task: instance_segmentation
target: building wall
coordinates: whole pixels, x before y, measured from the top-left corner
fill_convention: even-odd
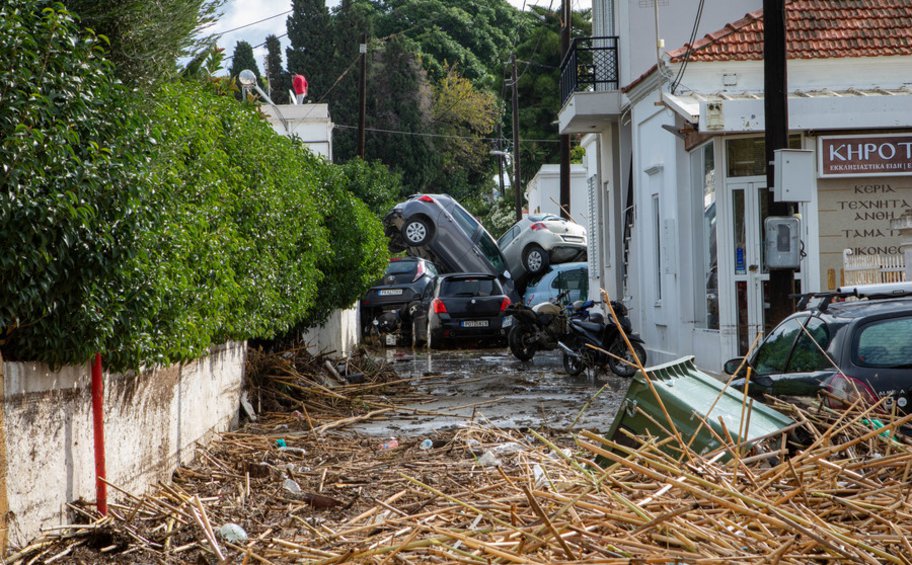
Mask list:
[[[312,355],[321,355],[346,356],[350,355],[358,343],[360,338],[359,309],[356,304],[352,308],[334,311],[326,322],[317,327],[309,329],[303,336],[303,340]]]
[[[4,486],[9,511],[6,515],[9,543],[21,546],[40,533],[40,528],[72,522],[66,503],[96,500],[90,366],[78,366],[53,370],[39,363],[2,363],[3,396],[2,419],[6,453]],[[140,495],[157,482],[169,480],[176,467],[193,459],[196,444],[211,434],[237,426],[246,355],[246,343],[229,343],[212,349],[208,355],[195,361],[128,374],[104,374],[105,452],[108,481],[129,492]],[[109,486],[108,501],[124,500],[123,496]]]
[[[525,193],[529,214],[546,213],[560,215],[560,165],[548,164],[542,166],[527,186]],[[584,166],[579,164],[571,164],[571,175],[570,214],[574,221],[584,226],[588,225],[589,213],[587,208],[586,183],[586,170]]]

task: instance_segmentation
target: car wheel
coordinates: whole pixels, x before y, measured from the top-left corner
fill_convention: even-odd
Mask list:
[[[409,246],[415,247],[420,246],[426,243],[430,237],[431,233],[431,229],[427,221],[421,218],[415,217],[406,221],[402,229],[402,233],[405,243]]]
[[[533,276],[544,272],[548,267],[550,262],[550,258],[547,252],[541,247],[535,244],[531,244],[523,251],[523,265],[526,271]]]

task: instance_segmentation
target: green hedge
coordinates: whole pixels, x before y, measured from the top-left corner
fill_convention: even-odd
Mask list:
[[[348,191],[351,173],[314,156],[303,145],[276,134],[251,105],[241,104],[203,83],[170,84],[143,98],[117,84],[94,39],[83,35],[63,8],[39,10],[44,4],[31,0],[13,0],[0,10],[0,158],[6,165],[0,186],[0,327],[9,336],[1,351],[8,358],[46,361],[53,365],[82,363],[96,351],[104,352],[109,368],[120,369],[185,360],[198,356],[212,344],[231,339],[273,338],[323,319],[333,309],[350,306],[386,265],[382,229],[376,215]]]

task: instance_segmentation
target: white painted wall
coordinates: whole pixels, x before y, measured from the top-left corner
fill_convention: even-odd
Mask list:
[[[297,135],[313,152],[330,160],[332,159],[332,136],[333,124],[330,118],[327,104],[312,104],[308,103],[299,105],[287,104],[273,106],[266,104],[259,106],[277,133],[288,136]]]
[[[347,310],[337,310],[333,312],[325,323],[309,330],[303,335],[303,339],[307,346],[308,352],[315,356],[320,354],[338,356],[347,356],[352,352],[359,342],[360,336],[359,308],[357,303]]]
[[[541,165],[539,170],[527,185],[525,194],[530,214],[541,213],[550,213],[560,215],[560,165],[550,164]],[[580,164],[571,164],[571,181],[570,214],[576,222],[586,227],[589,221],[586,190],[587,184],[586,178],[587,174],[585,165]]]
[[[193,459],[196,443],[213,433],[225,431],[237,425],[240,394],[243,386],[246,343],[229,343],[212,349],[209,354],[195,361],[123,375],[108,373],[104,374],[106,467],[109,481],[131,493],[141,494],[158,481],[168,481],[177,466]],[[8,523],[10,544],[22,545],[41,533],[39,528],[68,523],[66,503],[81,499],[92,501],[96,499],[93,430],[91,404],[91,374],[89,366],[66,367],[54,372],[43,364],[7,362],[2,365],[4,381],[3,416],[6,453],[6,486],[9,505]],[[124,499],[116,490],[108,488],[108,502]]]

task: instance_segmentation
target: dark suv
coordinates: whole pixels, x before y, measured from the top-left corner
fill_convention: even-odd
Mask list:
[[[401,329],[410,329],[410,313],[407,306],[417,303],[429,294],[437,277],[437,270],[434,264],[424,259],[416,257],[391,258],[382,278],[364,294],[360,302],[360,310],[362,331],[366,336],[373,328],[379,333],[392,333]],[[409,323],[402,324],[403,320]]]
[[[778,396],[815,396],[823,389],[829,399],[842,398],[847,404],[862,395],[869,403],[885,396],[884,409],[890,412],[894,404],[902,412],[912,412],[912,283],[906,297],[893,298],[897,293],[860,293],[856,291],[822,294],[813,297],[818,303],[783,320],[763,341],[748,361],[752,371],[749,383],[749,395],[759,398],[763,393]],[[736,358],[725,363],[725,373],[733,374],[743,360]],[[733,380],[732,387],[743,389],[745,378]],[[860,294],[867,294],[868,299],[855,299]],[[866,290],[880,285],[865,285]]]
[[[397,205],[387,214],[383,221],[390,251],[395,253],[407,250],[409,255],[422,257],[434,262],[442,273],[460,273],[465,272],[488,273],[497,277],[512,301],[519,300],[505,260],[495,241],[480,223],[453,198],[444,194],[423,194],[411,196],[408,200]]]

